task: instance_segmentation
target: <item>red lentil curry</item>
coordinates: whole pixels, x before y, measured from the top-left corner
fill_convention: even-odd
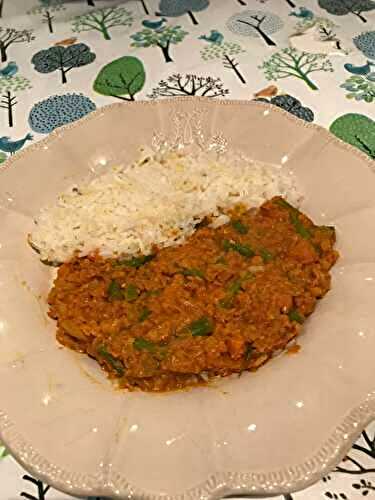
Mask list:
[[[96,255],[74,259],[59,268],[58,276],[49,295],[50,316],[57,321],[57,339],[61,344],[95,358],[112,379],[117,379],[119,386],[130,390],[167,391],[204,383],[213,376],[224,376],[258,368],[299,335],[306,319],[314,310],[318,299],[322,298],[330,288],[330,270],[339,256],[334,249],[335,231],[332,227],[314,225],[312,220],[277,196],[257,209],[245,210],[239,206],[232,212],[230,222],[216,229],[202,223],[183,245],[154,250],[151,255],[120,259],[106,259]]]

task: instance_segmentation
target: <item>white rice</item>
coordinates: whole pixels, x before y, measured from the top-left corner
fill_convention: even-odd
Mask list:
[[[293,176],[279,167],[254,162],[234,153],[228,153],[218,156],[211,153],[187,154],[172,152],[159,154],[143,149],[139,159],[133,165],[113,168],[103,175],[81,185],[75,186],[59,197],[55,205],[42,209],[35,221],[36,225],[30,237],[31,244],[39,251],[42,260],[61,262],[69,260],[76,251],[81,257],[96,251],[105,256],[148,254],[155,244],[161,247],[179,244],[194,231],[194,226],[206,216],[213,215],[215,226],[229,221],[224,211],[240,202],[249,207],[258,206],[275,195],[282,195],[295,204],[299,198]]]

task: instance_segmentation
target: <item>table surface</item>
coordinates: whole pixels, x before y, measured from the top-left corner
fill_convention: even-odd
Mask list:
[[[0,164],[31,141],[39,140],[58,126],[78,118],[96,108],[118,100],[160,99],[165,96],[204,95],[214,98],[265,99],[304,119],[328,128],[339,137],[375,158],[375,32],[375,3],[371,0],[206,0],[86,0],[66,2],[59,0],[0,0]],[[366,430],[338,469],[308,490],[277,498],[299,500],[375,498],[375,422]],[[0,500],[14,500],[21,497],[37,500],[72,499],[28,475],[0,445]],[[297,38],[289,38],[296,33],[301,35]]]

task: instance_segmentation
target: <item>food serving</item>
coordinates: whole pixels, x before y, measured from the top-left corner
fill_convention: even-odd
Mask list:
[[[150,391],[169,391],[206,383],[212,378],[257,369],[273,356],[286,348],[301,332],[304,322],[330,287],[330,270],[337,259],[334,228],[317,225],[285,199],[297,199],[297,192],[291,177],[272,167],[248,163],[236,157],[214,160],[206,156],[197,158],[173,152],[160,156],[147,153],[129,169],[117,169],[62,196],[57,205],[42,211],[30,240],[43,259],[60,263],[58,274],[48,298],[50,316],[57,321],[57,338],[60,343],[94,358],[122,388]]]

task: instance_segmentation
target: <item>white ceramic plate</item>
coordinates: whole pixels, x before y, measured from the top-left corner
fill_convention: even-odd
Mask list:
[[[322,129],[305,123],[276,108],[259,103],[205,100],[184,98],[180,100],[113,105],[94,112],[83,120],[59,130],[8,161],[0,175],[0,416],[1,438],[25,467],[59,489],[76,495],[131,496],[144,499],[215,499],[228,494],[248,493],[269,495],[300,489],[317,480],[338,463],[363,428],[375,415],[375,179],[370,159],[342,143]],[[277,357],[256,373],[218,381],[214,388],[199,388],[187,392],[161,395],[115,391],[93,361],[56,345],[53,322],[46,318],[45,298],[50,284],[50,269],[40,263],[25,241],[32,226],[32,215],[87,172],[134,159],[138,146],[151,143],[155,133],[161,132],[172,140],[176,134],[176,124],[170,117],[185,114],[179,141],[202,140],[202,135],[222,145],[226,137],[229,146],[259,160],[293,169],[306,196],[302,207],[316,222],[337,225],[340,259],[333,272],[333,288],[306,325],[299,355]]]

